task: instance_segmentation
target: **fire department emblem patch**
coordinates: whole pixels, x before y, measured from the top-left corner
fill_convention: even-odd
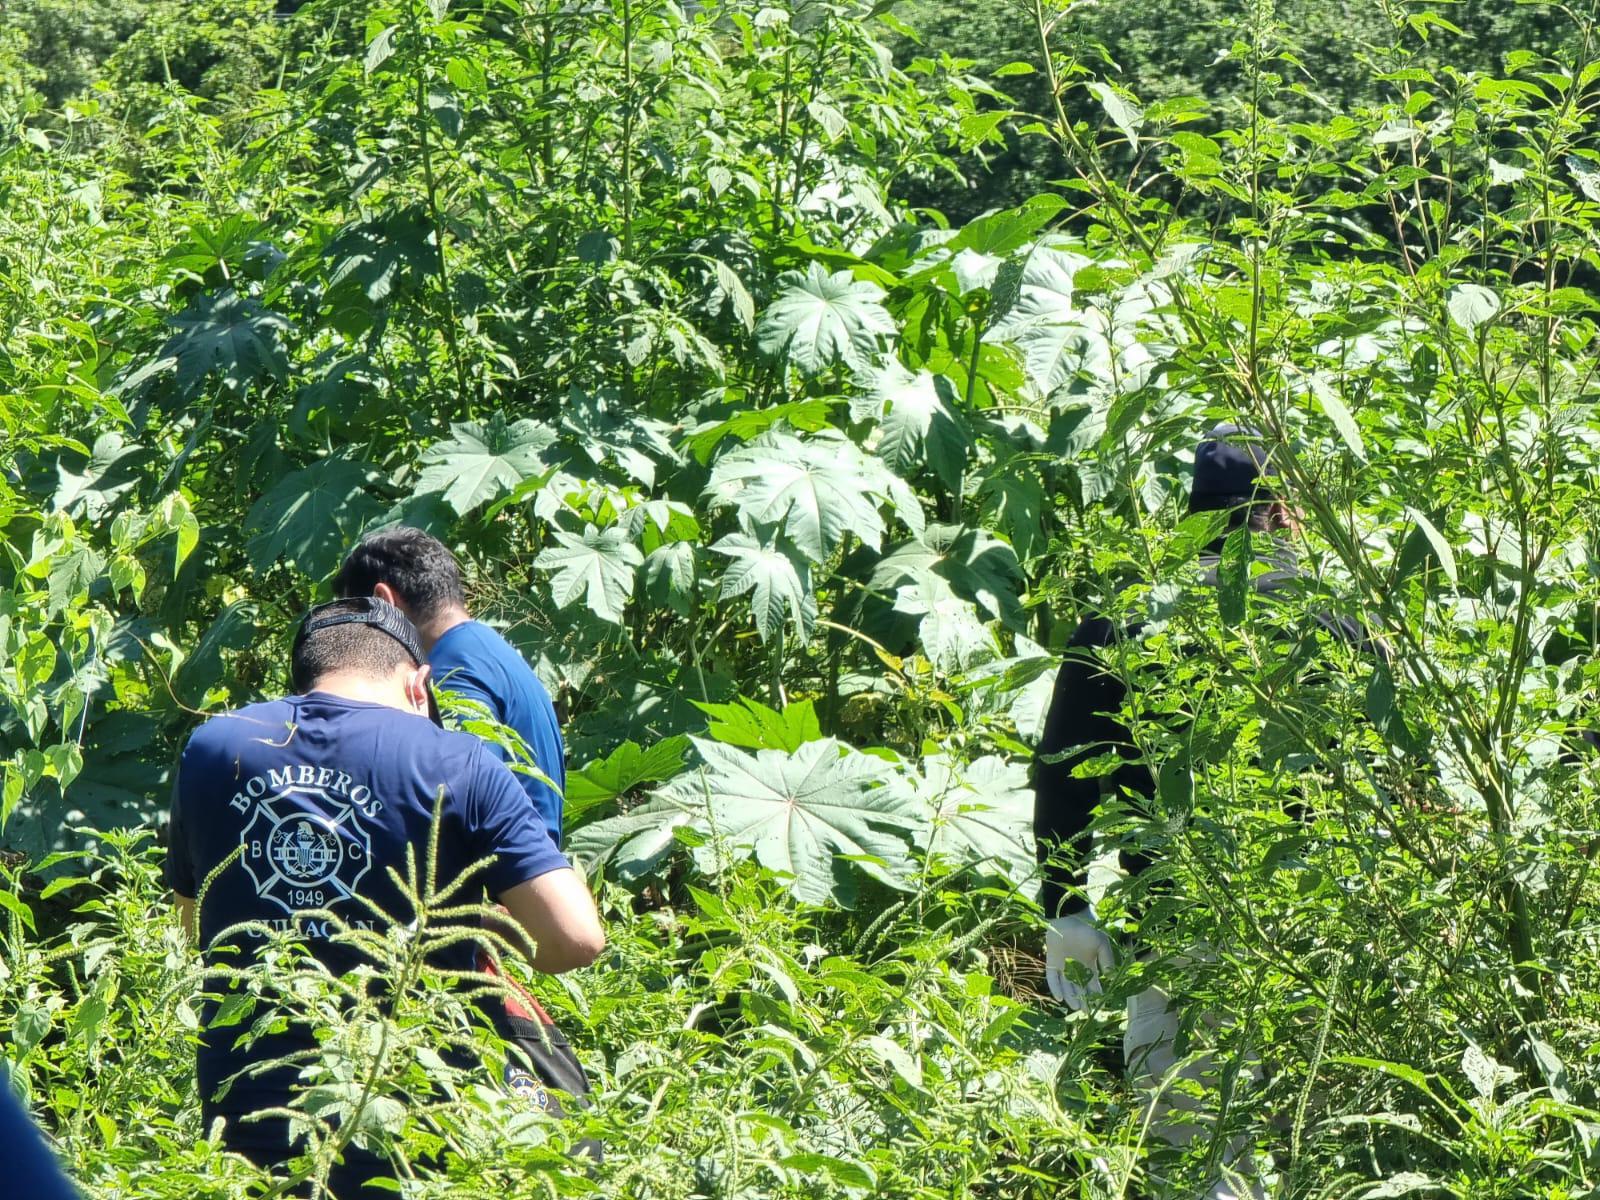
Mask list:
[[[258,803],[252,818],[241,833],[242,861],[259,895],[274,902],[290,914],[323,907],[350,896],[370,865],[371,840],[353,806],[317,787],[289,786]]]

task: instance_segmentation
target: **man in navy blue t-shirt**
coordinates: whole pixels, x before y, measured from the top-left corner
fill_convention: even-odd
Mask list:
[[[530,751],[534,766],[554,783],[554,788],[532,774],[517,773],[558,848],[562,845],[562,798],[566,777],[564,750],[559,725],[550,696],[523,656],[494,629],[469,617],[459,566],[450,550],[433,536],[412,527],[394,526],[368,535],[352,549],[334,580],[335,593],[345,597],[374,595],[398,607],[416,626],[428,655],[436,685],[483,705],[497,722],[516,732]]]
[[[0,1144],[6,1148],[6,1195],[36,1200],[77,1200],[77,1194],[66,1178],[37,1130],[11,1093],[9,1081],[0,1076]]]
[[[341,973],[357,964],[354,950],[332,941],[321,909],[357,926],[382,925],[374,909],[403,925],[415,916],[388,871],[406,875],[408,856],[425,863],[438,806],[436,886],[443,886],[483,859],[473,889],[498,901],[534,942],[533,967],[553,974],[586,965],[599,954],[604,938],[592,896],[532,813],[516,776],[475,737],[439,728],[420,640],[402,614],[382,600],[363,598],[324,605],[310,613],[294,645],[291,670],[297,695],[244,708],[209,720],[189,739],[179,766],[165,879],[208,961],[242,966],[237,952],[222,958],[218,935],[245,921],[296,932],[331,970]],[[219,1100],[218,1087],[252,1064],[316,1047],[311,1030],[295,1029],[236,1048],[236,1028],[207,1033],[197,1063],[204,1121],[224,1117],[226,1144],[266,1166],[288,1155],[285,1123],[240,1122],[244,1115],[287,1104],[294,1070],[238,1077]],[[349,1152],[337,1191],[345,1196],[384,1168],[369,1156]],[[435,965],[442,969],[474,970],[477,945],[470,939],[450,945]],[[223,939],[249,956],[253,938],[235,933]]]

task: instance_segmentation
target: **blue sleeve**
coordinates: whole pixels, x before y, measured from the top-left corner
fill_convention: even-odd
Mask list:
[[[497,897],[510,888],[554,870],[570,867],[535,812],[530,812],[526,794],[512,771],[480,745],[473,757],[473,804],[469,809],[474,858],[494,856],[495,862],[485,871],[484,882],[490,897]]]
[[[5,1167],[7,1194],[37,1200],[77,1200],[77,1196],[36,1128],[13,1096],[8,1081],[0,1078],[0,1137],[0,1143],[8,1149],[8,1161]]]
[[[562,798],[566,785],[565,754],[558,720],[549,694],[535,679],[534,686],[525,698],[532,712],[532,727],[527,741],[534,765],[556,784],[556,789],[533,776],[518,773],[516,777],[527,797],[531,799],[552,839],[559,848],[563,839],[563,813]],[[464,664],[447,659],[438,663],[437,686],[462,698],[483,705],[497,722],[507,724],[504,702]],[[497,743],[488,743],[488,748],[504,762],[512,761],[509,752]]]
[[[527,779],[527,790],[546,825],[552,839],[560,847],[563,839],[563,797],[567,784],[564,744],[553,703],[547,691],[541,685],[533,698],[534,724],[533,748],[536,765],[556,783],[558,791],[540,781]]]

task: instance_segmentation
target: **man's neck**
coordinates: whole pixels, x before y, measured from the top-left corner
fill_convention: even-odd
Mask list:
[[[416,626],[424,651],[431,654],[434,645],[446,632],[471,620],[470,616],[464,608],[458,605],[443,609],[431,619]]]
[[[307,690],[359,702],[377,704],[408,712],[413,711],[407,703],[404,694],[390,682],[355,672],[333,672],[317,678]]]

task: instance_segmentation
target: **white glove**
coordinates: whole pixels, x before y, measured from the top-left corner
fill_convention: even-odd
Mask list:
[[[1113,966],[1113,950],[1110,938],[1092,921],[1092,914],[1063,916],[1047,921],[1048,930],[1045,941],[1046,981],[1052,996],[1074,1011],[1080,1011],[1086,1007],[1086,993],[1101,993],[1100,974]],[[1063,968],[1069,958],[1082,965],[1090,975],[1086,986],[1066,977]]]

